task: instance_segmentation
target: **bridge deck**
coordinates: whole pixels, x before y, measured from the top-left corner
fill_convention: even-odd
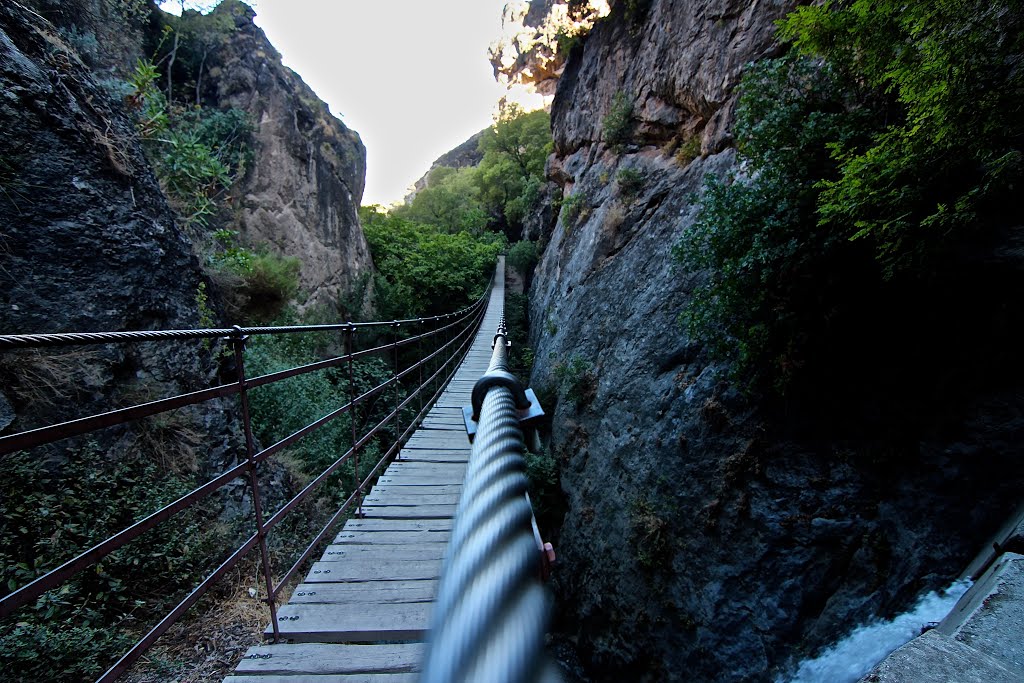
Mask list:
[[[296,683],[301,680],[322,683],[404,683],[416,679],[432,602],[470,452],[462,417],[462,407],[469,404],[473,384],[488,369],[493,335],[501,316],[504,293],[503,262],[499,262],[496,278],[483,322],[464,361],[421,425],[364,499],[364,517],[349,520],[277,615],[283,643],[252,647],[225,683]]]

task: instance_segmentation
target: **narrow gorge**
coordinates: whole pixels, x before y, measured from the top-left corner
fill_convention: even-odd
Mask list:
[[[934,617],[933,592],[967,590],[957,579],[1024,500],[1024,364],[1014,342],[1023,325],[1024,225],[1016,195],[1024,178],[1023,11],[1017,2],[935,3],[934,11],[866,0],[537,0],[509,3],[488,57],[499,83],[534,90],[547,107],[533,112],[503,101],[493,124],[437,160],[399,206],[363,207],[367,148],[283,60],[254,21],[259,8],[234,0],[172,18],[149,0],[17,0],[0,9],[0,335],[406,319],[446,313],[477,299],[499,252],[512,267],[505,303],[513,365],[541,399],[547,418],[527,462],[541,534],[555,545],[553,627],[547,642],[567,681],[823,681],[832,674],[801,667],[858,627],[883,624],[912,609]],[[8,592],[51,567],[60,535],[95,543],[86,491],[69,482],[92,466],[117,482],[154,477],[179,493],[245,458],[233,403],[221,398],[156,428],[126,425],[11,457],[13,475],[1,488],[0,553]],[[0,435],[233,380],[237,362],[222,341],[63,353],[8,352],[0,357]],[[93,680],[101,663],[72,653],[101,636],[100,618],[138,628],[115,567],[86,588],[105,596],[96,608],[84,591],[0,630],[0,656],[28,681],[54,663],[58,680]],[[392,356],[277,395],[256,394],[257,441],[273,442],[335,408],[326,398],[354,395],[384,380]],[[258,473],[272,506],[279,505],[357,438],[351,414],[335,434]],[[252,367],[264,374],[354,350],[352,332],[299,344],[257,345]],[[242,482],[196,512],[218,526],[192,546],[223,544],[254,504]],[[163,573],[200,571],[175,539],[141,557],[154,577],[140,589],[154,595]],[[170,494],[141,497],[118,484],[95,499],[136,518]],[[222,662],[196,680],[220,680],[259,632]],[[39,482],[51,482],[28,497],[47,514],[36,518],[14,499]],[[396,369],[401,325],[364,343],[391,345]],[[309,515],[326,517],[349,490],[338,488]],[[900,640],[921,627],[900,622]],[[76,510],[54,522],[49,508]],[[50,540],[34,541],[32,523]]]

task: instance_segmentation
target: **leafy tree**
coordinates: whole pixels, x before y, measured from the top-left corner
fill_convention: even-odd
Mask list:
[[[1024,73],[1020,63],[1024,48],[1024,11],[1019,2],[980,0],[938,0],[926,3],[905,3],[894,0],[854,0],[798,8],[782,25],[781,37],[792,41],[800,53],[826,58],[844,78],[872,90],[876,108],[887,112],[889,123],[864,146],[836,140],[832,154],[842,167],[840,177],[823,181],[819,207],[821,223],[852,228],[854,238],[871,238],[888,269],[914,265],[967,232],[1007,220],[1002,211],[1024,169],[1021,148],[1024,126],[1019,110],[1024,97]]]
[[[1020,216],[1009,190],[1021,181],[1022,124],[1018,113],[1023,77],[1019,68],[1024,14],[1017,3],[943,0],[909,5],[892,1],[851,0],[801,7],[782,23],[782,36],[795,42],[795,55],[750,66],[742,81],[735,129],[742,170],[723,179],[709,178],[699,202],[697,217],[677,247],[676,254],[688,267],[706,272],[683,316],[693,337],[703,340],[714,356],[728,361],[746,387],[787,392],[796,376],[827,381],[830,372],[852,382],[857,367],[906,366],[912,360],[894,350],[924,332],[908,323],[908,300],[924,320],[921,283],[947,283],[959,253],[1004,226],[1018,224]],[[877,340],[890,339],[888,356]]]
[[[470,303],[481,294],[493,269],[496,257],[506,247],[503,236],[492,233],[476,236],[464,231],[452,233],[432,225],[420,223],[384,213],[377,207],[365,207],[360,211],[363,227],[379,275],[375,282],[379,317],[402,318],[445,313]]]
[[[539,189],[543,183],[545,162],[553,147],[550,130],[550,116],[543,109],[525,114],[519,105],[510,104],[501,110],[495,123],[481,138],[479,148],[484,153],[479,168],[480,199],[490,213],[508,226],[510,238],[519,236],[523,222],[539,197]]]
[[[475,234],[482,234],[487,227],[488,219],[479,198],[479,170],[475,167],[457,169],[446,167],[438,167],[429,174],[427,187],[418,193],[410,205],[396,208],[395,215],[414,222],[432,225],[450,232],[466,231]]]

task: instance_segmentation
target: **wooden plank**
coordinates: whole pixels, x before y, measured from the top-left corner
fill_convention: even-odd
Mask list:
[[[387,484],[397,482],[401,485],[423,486],[427,485],[434,486],[441,484],[463,484],[467,470],[463,467],[458,468],[432,469],[397,468],[381,475],[377,482]]]
[[[457,437],[431,438],[427,438],[416,436],[409,439],[402,448],[409,449],[463,450],[467,451],[471,450],[472,446],[469,442],[465,431],[463,429]],[[418,434],[423,434],[423,432],[418,432]]]
[[[407,494],[394,492],[379,494],[371,491],[364,501],[364,505],[417,505],[421,504],[432,505],[455,505],[459,502],[460,494]],[[429,487],[416,487],[420,489]]]
[[[400,603],[396,604],[290,604],[282,606],[278,611],[278,626],[282,637],[298,642],[318,642],[323,643],[419,640],[424,638],[428,625],[431,603]],[[273,631],[268,627],[264,633],[272,635]]]
[[[466,463],[462,462],[436,462],[438,463],[398,460],[393,462],[388,466],[387,471],[413,471],[436,472],[445,472],[464,471],[466,468]]]
[[[423,474],[419,475],[411,474],[403,474],[387,474],[383,475],[378,479],[378,483],[390,485],[421,486],[435,486],[441,484],[461,485],[465,476],[460,476],[440,474]]]
[[[305,583],[385,581],[397,581],[431,579],[438,578],[440,574],[441,562],[440,558],[432,559],[409,559],[391,560],[370,558],[361,560],[352,558],[341,561],[314,562],[305,579]]]
[[[250,647],[236,669],[237,674],[271,675],[278,674],[310,674],[314,675],[337,674],[404,673],[417,671],[424,655],[424,646],[418,643],[398,644],[286,644],[285,643]]]
[[[320,561],[327,562],[345,559],[364,559],[368,558],[397,560],[412,559],[439,559],[443,556],[445,545],[440,543],[408,543],[401,546],[377,545],[370,544],[358,545],[333,544],[328,546]]]
[[[435,578],[425,580],[393,581],[376,581],[349,583],[324,583],[300,584],[292,594],[288,604],[335,604],[368,603],[372,604],[430,602],[436,597],[438,582]]]
[[[417,683],[419,674],[415,673],[376,673],[372,674],[352,674],[306,675],[294,676],[290,675],[252,676],[248,675],[238,676],[229,676],[224,679],[224,683]]]
[[[391,464],[387,469],[384,475],[389,476],[403,474],[432,476],[437,475],[452,475],[458,477],[464,476],[467,466],[464,462],[432,462],[398,461]]]
[[[371,494],[389,495],[393,494],[406,496],[433,495],[461,495],[462,489],[462,484],[449,484],[429,486],[410,486],[398,485],[378,484],[371,489]]]
[[[401,451],[401,461],[406,462],[453,462],[468,463],[471,452],[466,450],[452,450],[448,451],[433,449],[412,449]]]
[[[444,505],[412,504],[414,505],[363,505],[363,513],[366,518],[409,520],[414,519],[435,519],[450,518],[454,516],[456,505]]]
[[[356,531],[343,531],[338,534],[333,541],[334,544],[358,544],[363,545],[369,543],[376,545],[392,545],[410,543],[432,543],[447,544],[450,537],[450,531],[377,531],[372,532]]]
[[[352,518],[346,524],[343,530],[348,532],[361,531],[419,531],[423,532],[438,531],[450,531],[452,527],[452,520],[385,520]]]

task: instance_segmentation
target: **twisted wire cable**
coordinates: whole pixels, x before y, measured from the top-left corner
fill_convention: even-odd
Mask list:
[[[539,579],[541,557],[532,526],[533,512],[527,497],[525,448],[513,392],[505,386],[491,386],[484,397],[463,490],[457,510],[431,621],[430,638],[420,679],[421,683],[448,683],[482,681],[493,683],[559,682],[560,678],[544,652],[544,637],[550,613],[550,599]],[[488,372],[508,371],[505,321],[502,315]]]

